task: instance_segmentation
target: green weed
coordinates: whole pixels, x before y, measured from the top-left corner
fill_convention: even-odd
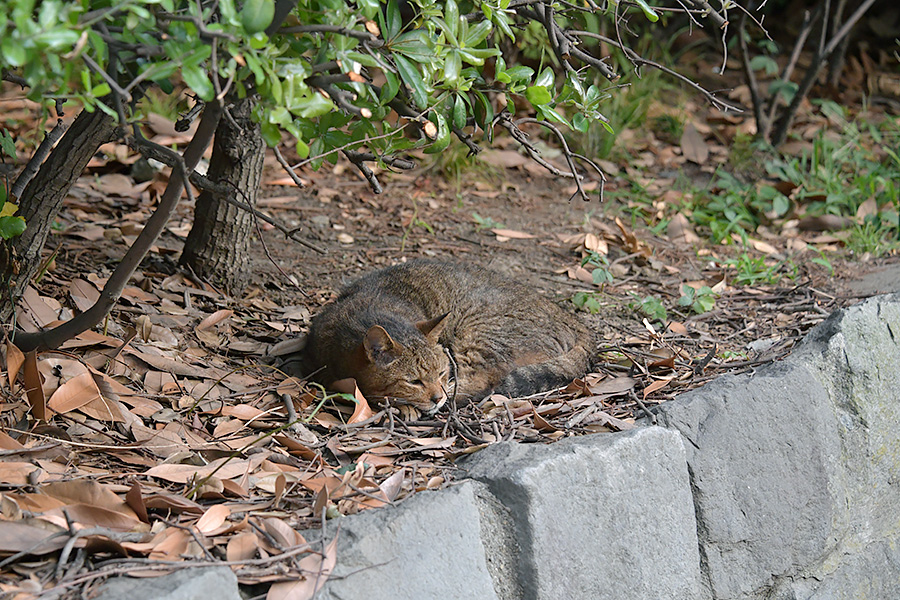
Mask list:
[[[736,285],[747,285],[776,284],[782,279],[781,269],[786,263],[783,261],[773,265],[767,265],[764,257],[753,258],[746,253],[742,253],[738,258],[725,260],[724,264],[735,270],[732,280]]]
[[[684,307],[690,307],[696,314],[702,314],[711,311],[715,305],[715,294],[709,286],[702,286],[698,290],[688,285],[682,285],[682,295],[678,301],[678,305]]]
[[[496,221],[490,217],[482,217],[477,213],[473,211],[472,216],[475,226],[475,231],[480,232],[487,229],[501,228],[505,227],[504,224]]]
[[[646,296],[642,298],[632,293],[633,300],[628,303],[628,307],[635,311],[645,315],[651,319],[664,322],[668,320],[667,310],[660,299],[654,296]]]

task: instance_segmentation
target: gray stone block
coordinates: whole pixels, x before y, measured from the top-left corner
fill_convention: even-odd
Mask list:
[[[221,600],[241,600],[236,577],[229,567],[189,567],[164,576],[152,578],[140,578],[118,577],[108,580],[100,586],[94,600]]]
[[[659,408],[659,423],[684,434],[698,520],[703,570],[715,599],[860,597],[850,590],[894,590],[898,575],[895,545],[900,538],[900,359],[900,295],[876,298],[838,312],[815,329],[787,360],[761,368],[754,374],[724,377]],[[866,574],[863,555],[885,567]],[[875,594],[870,597],[900,597]]]
[[[480,536],[478,501],[476,497],[476,483],[465,482],[440,492],[421,492],[395,507],[367,511],[329,524],[326,536],[330,538],[340,526],[336,569],[317,596],[317,600],[397,600],[496,599]],[[310,532],[307,539],[314,539],[314,533]]]
[[[518,574],[525,599],[557,600],[561,598],[635,600],[662,598],[694,599],[702,597],[695,523],[682,444],[679,436],[660,428],[647,428],[620,434],[606,434],[567,439],[549,446],[506,443],[488,447],[464,464],[470,476],[484,482],[508,510],[515,524],[515,536],[520,552]]]
[[[840,440],[825,391],[808,369],[778,362],[752,375],[726,376],[659,408],[658,423],[679,430],[686,439],[687,458],[694,494],[704,570],[715,599],[753,598],[771,584],[775,577],[795,572],[798,567],[815,562],[834,541],[830,538],[835,509],[840,500],[830,488],[840,457]]]

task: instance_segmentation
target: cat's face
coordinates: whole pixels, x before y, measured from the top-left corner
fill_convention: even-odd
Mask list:
[[[422,338],[412,339],[403,344],[394,341],[382,327],[374,326],[369,331],[364,342],[364,346],[368,360],[366,366],[357,373],[357,384],[366,398],[393,398],[415,407],[426,415],[433,414],[443,405],[447,397],[446,391],[449,373],[449,361],[441,346],[437,342],[437,332],[428,330]]]

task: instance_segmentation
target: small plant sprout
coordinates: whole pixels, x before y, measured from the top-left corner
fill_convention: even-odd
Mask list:
[[[686,284],[682,286],[682,295],[678,301],[679,306],[686,307],[690,307],[695,313],[700,314],[708,312],[714,308],[715,304],[715,294],[709,286],[703,286],[696,289]]]

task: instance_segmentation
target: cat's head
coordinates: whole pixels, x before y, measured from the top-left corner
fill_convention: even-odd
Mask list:
[[[370,327],[363,341],[362,347],[365,356],[363,368],[357,373],[357,383],[364,396],[374,398],[394,398],[415,407],[426,415],[435,413],[445,402],[449,368],[449,361],[438,341],[446,315],[433,319],[415,323],[414,330],[404,331],[402,337],[397,332],[393,338],[384,327],[377,325]]]

